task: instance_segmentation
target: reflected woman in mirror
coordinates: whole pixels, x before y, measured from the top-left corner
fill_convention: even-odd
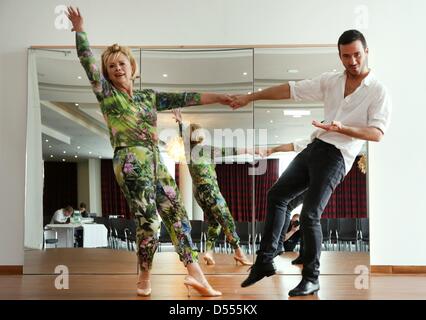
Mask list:
[[[221,94],[188,92],[184,93],[165,93],[147,89],[139,90],[134,88],[134,81],[138,73],[138,66],[129,48],[115,44],[107,48],[102,55],[102,66],[99,70],[89,44],[87,35],[83,28],[83,18],[78,10],[69,6],[67,14],[72,24],[72,31],[76,31],[76,42],[77,54],[90,82],[99,104],[109,131],[111,143],[114,149],[113,166],[116,179],[128,203],[137,225],[137,251],[139,270],[137,293],[143,296],[151,295],[150,273],[154,255],[159,244],[158,233],[160,222],[157,210],[170,235],[176,251],[188,272],[184,282],[186,288],[192,287],[204,296],[220,296],[221,292],[214,290],[207,281],[198,263],[198,254],[190,236],[191,227],[179,192],[175,182],[160,159],[157,129],[157,112],[174,108],[215,103],[230,104],[230,97]]]
[[[201,146],[204,140],[203,131],[199,125],[195,124],[191,124],[189,128],[189,150],[190,156],[187,161],[190,174],[192,179],[194,196],[197,202],[202,209],[207,219],[208,227],[206,243],[206,252],[203,257],[207,265],[214,265],[215,261],[213,257],[213,252],[214,246],[222,230],[226,237],[227,241],[235,251],[234,258],[236,264],[249,265],[253,264],[245,255],[239,244],[240,239],[236,231],[235,223],[225,199],[221,193],[218,183],[215,168],[214,158],[232,155],[247,153],[245,148],[217,148],[210,146],[204,146],[193,152],[196,146]],[[183,123],[180,109],[173,109],[174,118],[179,125],[180,136],[183,138]]]

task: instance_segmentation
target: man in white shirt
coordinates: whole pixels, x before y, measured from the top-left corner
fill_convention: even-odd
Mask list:
[[[289,296],[296,296],[313,294],[319,290],[319,271],[322,233],[320,222],[321,215],[333,191],[349,171],[355,158],[360,151],[364,141],[380,141],[390,123],[391,101],[386,89],[375,77],[367,66],[368,48],[364,37],[358,30],[348,30],[341,35],[338,42],[339,55],[345,70],[344,72],[325,73],[315,79],[290,82],[247,95],[236,96],[231,106],[235,109],[243,106],[254,100],[273,100],[288,99],[324,102],[324,123],[314,121],[313,125],[318,128],[311,136],[311,142],[302,150],[298,150],[298,145],[294,143],[295,151],[300,151],[268,193],[268,211],[264,232],[256,260],[247,279],[241,284],[243,288],[251,285],[265,277],[275,275],[273,260],[282,228],[285,223],[287,205],[303,192],[304,196],[300,222],[304,246],[302,279],[298,286],[289,292]]]
[[[73,213],[74,210],[73,209],[71,206],[67,206],[67,207],[59,209],[55,212],[52,218],[50,223],[53,224],[64,224],[68,222],[68,220]]]

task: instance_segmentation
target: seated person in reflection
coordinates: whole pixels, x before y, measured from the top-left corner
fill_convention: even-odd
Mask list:
[[[279,243],[280,245],[283,240],[283,247],[278,249],[284,249],[281,251],[286,252],[290,252],[294,251],[295,247],[299,243],[301,239],[300,228],[300,215],[298,214],[294,214],[290,222],[290,224],[287,231],[286,231],[285,235],[282,236],[282,240],[281,239]]]
[[[71,215],[72,215],[74,210],[73,209],[71,206],[67,206],[64,208],[58,209],[54,214],[51,220],[50,224],[64,224],[69,223]]]
[[[89,214],[86,209],[87,206],[86,205],[84,202],[81,202],[79,206],[80,213],[82,218],[88,218],[89,216]]]

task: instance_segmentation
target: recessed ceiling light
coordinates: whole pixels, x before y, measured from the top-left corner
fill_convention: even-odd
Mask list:
[[[270,120],[270,123],[273,123],[273,120]]]
[[[99,156],[99,159],[103,158],[101,157],[103,156]]]
[[[78,146],[77,145],[77,149],[80,149],[82,147]]]
[[[268,113],[270,113],[270,110],[265,111]]]
[[[73,157],[78,158],[78,156],[76,155]]]
[[[275,135],[275,138],[279,138],[279,136],[277,135]]]
[[[333,69],[333,72],[337,72],[337,69]]]
[[[248,94],[251,94],[253,92],[249,91]]]
[[[299,70],[297,69],[288,69],[287,72],[288,73],[294,74],[299,73]]]
[[[50,154],[50,158],[53,158],[55,156],[51,155]]]
[[[49,148],[52,148],[51,144],[50,146],[49,144]]]
[[[79,106],[79,104],[77,103],[75,103],[75,106]]]
[[[262,91],[262,88],[258,88],[258,91]]]
[[[62,159],[63,162],[67,161],[65,160],[67,159]]]
[[[92,154],[91,150],[90,152],[89,150],[89,154]]]
[[[248,73],[247,72],[243,72],[243,74],[245,77]]]
[[[163,78],[164,76],[165,78],[168,77],[168,74],[163,74]]]
[[[49,142],[48,138],[47,140],[46,138],[45,142]]]
[[[82,77],[80,76],[76,77],[79,79],[82,79]]]
[[[66,154],[66,151],[63,151],[64,154]]]

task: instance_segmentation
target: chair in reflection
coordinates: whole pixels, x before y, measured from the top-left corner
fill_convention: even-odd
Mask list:
[[[191,228],[191,237],[193,242],[197,247],[200,252],[203,252],[203,240],[203,224],[204,224],[202,220],[190,220]]]
[[[240,245],[243,250],[244,248],[246,253],[251,254],[252,252],[251,240],[252,240],[251,234],[252,228],[251,229],[252,224],[249,222],[243,222],[235,221],[236,231],[240,239]]]
[[[126,227],[124,231],[125,233],[127,245],[127,249],[130,251],[135,251],[136,241],[136,224],[134,220],[135,219],[126,219]]]
[[[356,245],[355,246],[355,250],[358,251],[358,238],[357,223],[357,219],[351,218],[338,218],[337,221],[337,239],[339,251],[341,250],[341,246],[344,245],[345,251],[348,246],[348,251],[352,251],[352,244]]]
[[[254,251],[258,250],[259,248],[262,237],[263,232],[265,223],[265,221],[256,221],[255,224],[255,246],[256,246]]]
[[[369,218],[362,218],[360,219],[359,220],[359,239],[361,251],[368,251],[369,249]]]
[[[47,249],[47,245],[54,245],[56,249],[57,248],[58,240],[58,235],[56,230],[48,229],[44,229],[43,232],[43,250]]]
[[[127,224],[126,219],[120,218],[110,218],[111,230],[112,228],[113,249],[120,249],[127,246],[127,240],[125,230],[127,226]]]

